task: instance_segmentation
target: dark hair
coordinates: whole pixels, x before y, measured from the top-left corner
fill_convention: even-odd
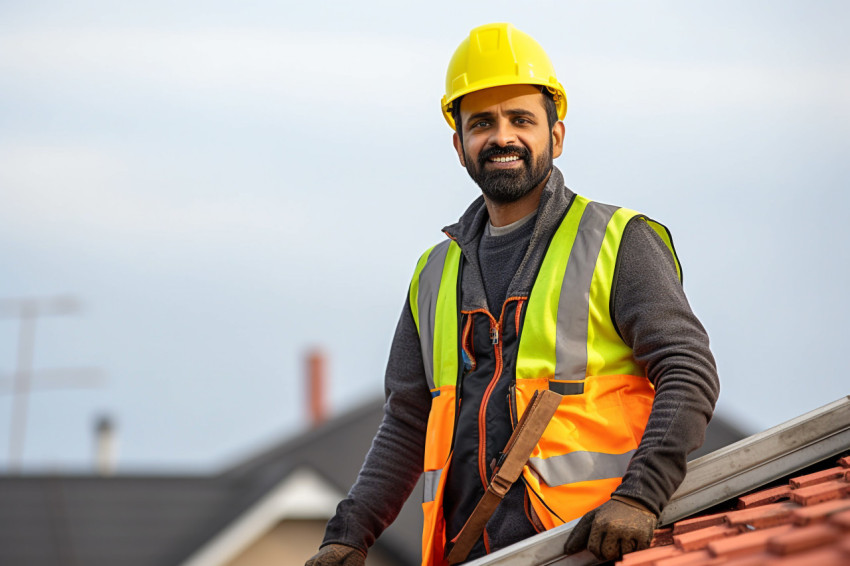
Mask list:
[[[544,98],[544,106],[546,113],[548,126],[551,131],[558,119],[558,114],[556,105],[554,101],[554,96],[545,86],[540,88]],[[463,96],[451,102],[451,114],[455,123],[456,131],[462,144],[463,138],[460,111],[460,104]]]

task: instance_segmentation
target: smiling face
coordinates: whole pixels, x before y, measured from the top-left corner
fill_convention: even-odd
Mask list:
[[[462,136],[454,134],[454,145],[461,163],[481,189],[487,199],[497,204],[513,203],[532,193],[541,190],[551,171],[553,159],[561,155],[563,140],[563,124],[559,122],[549,129],[543,95],[537,86],[525,85],[511,85],[491,88],[471,93],[463,97],[460,104],[460,125]]]

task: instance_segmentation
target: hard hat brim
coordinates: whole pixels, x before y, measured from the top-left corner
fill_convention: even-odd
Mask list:
[[[517,81],[515,77],[503,76],[501,77],[493,77],[486,81],[480,81],[470,85],[453,93],[451,97],[443,96],[441,103],[442,112],[445,119],[448,124],[453,130],[457,129],[451,110],[453,103],[468,94],[489,88],[521,84],[526,84],[538,86],[545,88],[552,94],[555,102],[559,121],[565,118],[567,110],[567,99],[565,91],[562,85],[556,81],[552,84],[543,81],[537,82]]]

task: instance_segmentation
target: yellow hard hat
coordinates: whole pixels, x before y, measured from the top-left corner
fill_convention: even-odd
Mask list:
[[[541,46],[531,37],[508,23],[495,23],[474,28],[459,46],[450,60],[446,77],[446,93],[442,99],[442,109],[444,117],[451,128],[456,129],[452,113],[452,102],[469,93],[492,87],[519,84],[539,85],[546,88],[554,97],[559,121],[564,119],[567,109],[566,93],[557,78],[551,61]]]

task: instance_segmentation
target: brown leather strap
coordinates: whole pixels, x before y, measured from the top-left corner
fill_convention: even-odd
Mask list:
[[[472,548],[483,532],[486,524],[512,485],[519,477],[532,452],[555,413],[562,396],[551,390],[536,391],[499,458],[489,485],[483,496],[458,534],[447,546],[448,553],[447,560],[450,565],[457,564],[465,560]]]

